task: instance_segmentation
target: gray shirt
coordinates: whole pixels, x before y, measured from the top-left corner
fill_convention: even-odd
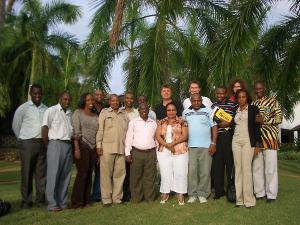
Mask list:
[[[44,104],[40,104],[39,106],[36,106],[31,100],[27,102],[18,107],[16,111],[13,119],[12,128],[16,137],[23,140],[35,138],[41,138],[41,131],[43,116],[47,108]]]
[[[93,150],[96,146],[96,134],[98,130],[99,126],[98,121],[98,116],[95,114],[94,116],[88,115],[82,110],[81,109],[77,109],[73,114],[72,118],[73,132],[74,136],[80,139],[85,143]]]

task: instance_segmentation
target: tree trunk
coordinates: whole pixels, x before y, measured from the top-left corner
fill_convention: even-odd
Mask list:
[[[5,4],[6,0],[0,0],[0,32],[1,34],[4,26],[5,16]]]
[[[33,48],[32,53],[31,71],[30,76],[29,82],[28,93],[28,100],[31,100],[30,94],[29,94],[30,92],[30,88],[34,82],[36,73],[36,52],[35,48]]]
[[[13,6],[15,2],[15,0],[8,0],[7,8],[7,12],[10,13],[12,10]]]
[[[119,37],[121,29],[122,21],[124,10],[124,6],[125,0],[118,0],[115,11],[115,16],[113,24],[113,27],[109,37],[109,44],[111,48],[113,48],[115,47]]]

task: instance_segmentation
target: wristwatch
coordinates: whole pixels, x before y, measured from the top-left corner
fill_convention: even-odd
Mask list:
[[[216,143],[215,142],[211,142],[212,145],[216,145]]]

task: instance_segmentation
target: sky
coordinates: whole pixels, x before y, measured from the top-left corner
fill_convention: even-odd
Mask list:
[[[93,0],[65,0],[68,2],[81,7],[82,16],[75,24],[66,26],[61,24],[58,28],[59,29],[74,35],[79,41],[83,42],[89,34],[90,30],[89,23],[94,14],[96,9],[89,4]],[[118,94],[122,94],[125,90],[124,85],[124,73],[122,69],[122,64],[125,58],[125,55],[122,56],[116,60],[111,70],[112,77],[109,85],[112,93]],[[277,2],[272,9],[268,14],[267,25],[269,26],[273,25],[277,23],[283,19],[283,15],[287,15],[288,13],[290,4],[289,4],[288,0],[283,0]],[[51,0],[42,0],[43,3],[49,2]]]

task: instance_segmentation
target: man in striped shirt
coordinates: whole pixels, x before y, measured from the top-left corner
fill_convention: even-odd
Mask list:
[[[278,126],[282,121],[282,114],[280,106],[277,100],[274,98],[267,97],[265,94],[266,90],[264,83],[260,81],[256,81],[254,86],[257,100],[252,103],[259,108],[260,114],[256,118],[256,122],[261,123],[261,137],[263,146],[262,147],[263,151],[262,151],[254,158],[253,163],[253,172],[254,192],[258,200],[267,196],[267,202],[270,203],[276,199],[278,190],[278,184],[277,161],[277,151],[279,148],[279,143],[278,136],[279,130]]]
[[[226,169],[227,184],[230,183],[230,179],[232,171],[233,165],[232,142],[232,138],[233,134],[231,124],[232,126],[232,122],[221,121],[219,120],[215,122],[217,122],[218,126],[218,134],[216,146],[216,152],[213,156],[212,168],[213,182],[214,182],[215,194],[214,199],[218,199],[225,195],[224,185],[224,181],[225,167]],[[217,102],[213,103],[212,108],[218,107],[222,109],[233,117],[234,117],[237,107],[238,109],[238,104],[226,98],[227,92],[227,87],[218,87],[216,90],[216,94]]]

